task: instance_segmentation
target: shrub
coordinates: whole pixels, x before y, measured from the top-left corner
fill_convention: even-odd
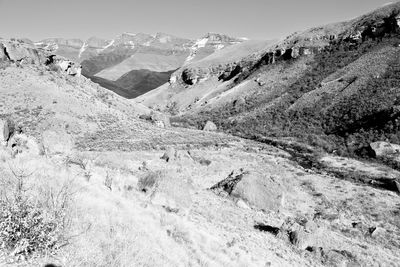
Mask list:
[[[19,198],[17,201],[9,203],[3,200],[0,201],[0,243],[2,248],[11,251],[14,255],[23,254],[30,254],[34,252],[39,252],[51,250],[58,244],[60,231],[63,231],[60,227],[61,222],[59,220],[60,218],[49,216],[43,212],[43,210]]]
[[[162,174],[160,171],[149,171],[143,176],[139,178],[138,185],[138,190],[143,192],[147,192],[151,189],[156,187],[158,183],[161,178]]]
[[[12,171],[13,176],[1,179],[2,185],[2,189],[0,192],[0,249],[10,252],[12,256],[30,256],[35,253],[53,253],[68,242],[67,234],[67,229],[70,224],[68,208],[69,210],[72,197],[71,183],[67,182],[57,189],[52,187],[47,183],[41,187],[35,183],[35,186],[29,185],[29,181],[32,175],[19,172]]]

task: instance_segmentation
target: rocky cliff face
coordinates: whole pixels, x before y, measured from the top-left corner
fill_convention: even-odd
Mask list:
[[[77,76],[81,76],[81,67],[79,64],[72,61],[64,57],[55,55],[50,53],[46,50],[38,48],[37,49],[33,43],[26,43],[21,40],[4,40],[0,39],[0,63],[13,64],[18,66],[29,65],[34,65],[44,67],[48,70],[60,70],[61,73],[65,73],[66,75]]]
[[[198,68],[190,66],[185,67],[173,76],[179,77],[183,83],[190,86],[214,76],[218,76],[220,80],[227,81],[240,74],[245,75],[265,65],[274,64],[280,61],[285,61],[298,58],[304,56],[311,56],[329,50],[329,46],[333,43],[351,43],[354,47],[368,39],[381,39],[387,34],[392,34],[398,32],[400,21],[400,15],[398,9],[389,14],[385,13],[372,19],[368,17],[355,20],[347,25],[335,24],[326,28],[320,27],[316,28],[300,33],[293,34],[269,49],[238,61],[216,66],[209,66],[205,68]],[[216,39],[221,41],[221,38]],[[173,79],[179,81],[179,79]]]
[[[0,60],[14,63],[23,64],[40,64],[46,62],[46,53],[36,49],[33,45],[21,41],[13,40],[0,40]]]

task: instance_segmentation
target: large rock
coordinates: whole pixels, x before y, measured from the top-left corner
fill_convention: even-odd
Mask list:
[[[209,121],[207,121],[207,122],[203,129],[205,131],[217,131],[218,128],[217,127],[213,122]]]
[[[25,63],[34,64],[39,64],[44,61],[44,57],[42,57],[39,53],[37,49],[30,45],[22,43],[16,42],[4,42],[3,45],[5,49],[4,51],[6,54],[9,60],[13,62]]]
[[[9,141],[9,140],[13,134],[15,129],[15,125],[14,124],[10,119],[5,119],[7,120],[0,120],[0,142],[3,143]]]
[[[233,172],[225,179],[210,188],[211,190],[220,195],[227,195],[236,199],[240,199],[258,209],[268,211],[278,211],[282,208],[284,199],[284,191],[281,185],[276,182],[273,178],[265,175],[265,174],[257,172],[245,172],[241,169],[238,173]]]
[[[390,157],[390,158],[394,157],[398,157],[400,154],[400,145],[388,143],[389,142],[380,141],[369,144],[375,153],[377,157]]]
[[[381,141],[377,142],[375,142],[370,144],[371,149],[374,153],[376,157],[386,160],[394,162],[399,165],[400,161],[400,145],[390,143]]]
[[[9,60],[7,55],[6,54],[4,45],[1,42],[0,45],[0,62],[3,61],[7,61]]]

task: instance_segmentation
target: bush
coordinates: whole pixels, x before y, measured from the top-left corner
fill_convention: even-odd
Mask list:
[[[41,252],[51,250],[56,247],[59,241],[59,235],[62,230],[61,226],[60,218],[55,218],[46,214],[40,208],[21,200],[13,202],[0,201],[0,243],[2,248],[11,251],[14,255],[23,254],[27,255],[36,252]]]
[[[35,253],[52,253],[67,243],[68,239],[66,233],[66,231],[70,224],[68,212],[72,199],[71,186],[69,182],[57,189],[53,188],[47,183],[43,187],[28,185],[31,174],[17,173],[13,171],[13,176],[6,178],[2,178],[2,189],[0,192],[0,249],[7,251],[13,256],[29,256]]]
[[[143,192],[147,192],[157,186],[157,184],[161,178],[162,174],[160,171],[149,171],[143,176],[139,178],[138,185],[138,190]]]

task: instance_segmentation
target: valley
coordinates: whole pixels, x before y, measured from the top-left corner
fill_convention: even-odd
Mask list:
[[[92,37],[88,40],[55,38],[34,42],[24,39],[0,39],[0,266],[362,266],[398,266],[400,261],[400,110],[400,2],[389,4],[348,21],[321,26],[294,33],[280,40],[249,40],[211,32],[195,41],[166,34],[123,33],[110,41]]]

